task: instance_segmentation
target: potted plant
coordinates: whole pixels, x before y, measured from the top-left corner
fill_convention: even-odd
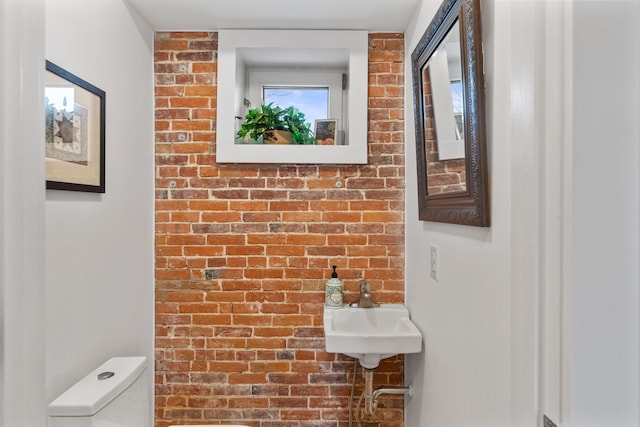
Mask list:
[[[313,144],[315,140],[312,133],[310,124],[306,122],[304,114],[294,107],[291,106],[284,109],[271,103],[248,110],[240,129],[237,134],[238,137],[244,138],[248,135],[252,140],[258,140],[262,135],[264,143],[287,144],[291,143],[300,144]],[[250,107],[247,100],[245,100],[245,106]]]

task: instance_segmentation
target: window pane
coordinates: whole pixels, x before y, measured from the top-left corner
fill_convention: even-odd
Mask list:
[[[452,97],[453,105],[453,111],[454,117],[456,124],[456,140],[464,140],[464,126],[463,105],[464,107],[463,98],[463,90],[461,80],[455,80],[451,82]]]
[[[289,87],[265,87],[263,89],[263,98],[265,104],[273,103],[283,108],[293,106],[302,112],[305,116],[305,120],[311,124],[312,130],[316,119],[328,119],[329,91],[329,87],[323,87],[303,88],[297,87],[293,88]]]

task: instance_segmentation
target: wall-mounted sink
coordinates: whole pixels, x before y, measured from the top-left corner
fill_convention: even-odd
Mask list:
[[[410,319],[408,310],[403,304],[384,304],[374,308],[343,307],[338,309],[324,308],[324,327],[326,342],[326,352],[339,353],[359,359],[361,364],[364,368],[373,369],[377,367],[380,360],[394,355],[420,352],[422,348],[422,334]]]

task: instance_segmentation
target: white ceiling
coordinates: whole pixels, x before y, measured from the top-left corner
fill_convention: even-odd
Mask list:
[[[421,0],[127,0],[148,22],[155,31],[213,31],[221,29],[305,29],[362,30],[388,32],[404,32],[412,16]]]

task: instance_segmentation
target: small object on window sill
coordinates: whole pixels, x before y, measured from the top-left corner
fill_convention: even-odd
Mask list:
[[[274,129],[276,130],[271,130],[264,132],[263,137],[264,135],[264,144],[292,144],[292,134],[291,132],[278,129]]]

